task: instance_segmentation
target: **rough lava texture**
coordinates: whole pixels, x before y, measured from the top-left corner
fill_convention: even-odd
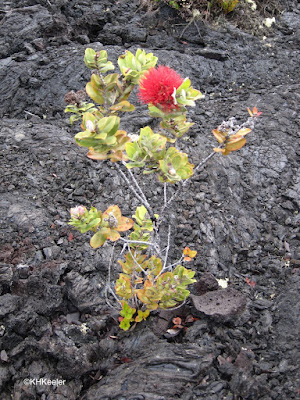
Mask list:
[[[299,361],[299,286],[299,217],[300,189],[299,150],[300,50],[300,8],[296,1],[283,2],[284,11],[265,39],[249,35],[228,23],[213,27],[199,21],[188,26],[181,38],[181,33],[188,23],[178,19],[176,12],[166,6],[146,11],[138,1],[88,0],[4,0],[0,7],[0,138],[1,142],[0,255],[0,400],[7,400],[122,400],[297,400],[300,392]],[[107,276],[108,246],[95,252],[88,244],[89,236],[74,232],[67,224],[70,208],[80,204],[104,209],[113,203],[121,207],[123,215],[131,215],[137,203],[112,167],[87,159],[84,150],[77,147],[74,141],[75,128],[70,126],[64,108],[63,97],[68,91],[83,89],[90,73],[84,66],[83,55],[87,46],[97,50],[105,48],[113,62],[127,49],[135,51],[139,46],[159,57],[159,62],[190,78],[194,87],[200,89],[207,96],[188,114],[195,124],[183,146],[195,164],[210,153],[215,144],[211,131],[231,115],[243,120],[249,107],[256,106],[262,114],[244,149],[227,157],[215,156],[178,198],[170,214],[173,231],[170,259],[177,260],[186,245],[198,251],[198,256],[192,264],[198,280],[206,272],[218,279],[228,279],[230,289],[238,292],[247,305],[228,318],[215,318],[202,312],[176,336],[166,338],[165,331],[172,326],[172,318],[193,312],[191,300],[181,309],[151,316],[148,322],[139,324],[133,331],[125,333],[118,329],[117,313],[106,305],[104,288]],[[149,117],[144,106],[134,99],[138,112],[122,117],[122,127],[132,133],[138,133],[140,128],[148,124],[155,127],[156,121]],[[142,185],[155,208],[161,205],[162,187],[148,177]],[[64,385],[25,384],[29,378],[65,379]],[[204,296],[217,296],[214,284]],[[199,296],[196,285],[192,294]]]

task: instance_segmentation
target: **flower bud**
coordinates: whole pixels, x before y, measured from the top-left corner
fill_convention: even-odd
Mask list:
[[[70,213],[71,217],[78,219],[82,219],[80,218],[85,214],[86,210],[87,209],[83,206],[81,205],[70,209]]]
[[[132,142],[135,142],[139,140],[140,136],[141,135],[135,134],[131,134],[130,132],[127,136],[131,139]]]
[[[90,131],[91,132],[95,131],[94,130],[94,125],[92,121],[91,120],[87,120],[86,123],[86,129]]]

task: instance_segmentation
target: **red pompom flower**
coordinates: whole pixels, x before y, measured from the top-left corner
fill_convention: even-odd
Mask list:
[[[178,108],[175,96],[176,90],[183,82],[184,80],[177,72],[170,68],[166,66],[160,66],[156,69],[151,67],[142,77],[139,84],[139,91],[138,96],[141,101],[146,104],[151,104],[159,108],[165,112],[169,112],[170,111]]]

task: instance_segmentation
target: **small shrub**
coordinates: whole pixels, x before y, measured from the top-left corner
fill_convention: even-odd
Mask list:
[[[260,114],[256,108],[249,112],[250,116],[244,124],[238,125],[233,117],[212,131],[220,145],[195,167],[188,159],[188,155],[182,152],[176,147],[177,141],[181,139],[194,124],[187,119],[187,107],[194,107],[196,101],[203,97],[200,91],[193,88],[189,79],[184,78],[168,67],[161,66],[155,69],[157,58],[151,53],[147,54],[144,50],[138,49],[135,55],[129,51],[119,57],[118,62],[120,73],[111,72],[116,68],[107,58],[106,50],[96,52],[92,49],[86,49],[84,62],[92,71],[91,79],[86,86],[86,93],[96,104],[86,103],[82,91],[76,93],[71,92],[64,98],[70,102],[65,111],[73,114],[70,119],[71,123],[81,118],[81,131],[75,135],[76,142],[79,146],[88,148],[87,156],[92,159],[114,164],[118,172],[140,203],[131,217],[123,216],[118,205],[111,205],[103,212],[93,207],[89,210],[84,206],[72,207],[70,224],[82,233],[90,231],[94,234],[90,240],[90,245],[96,249],[108,242],[123,241],[124,259],[117,260],[122,270],[112,290],[110,283],[111,269],[114,258],[114,245],[108,264],[107,300],[110,305],[112,300],[120,310],[120,329],[128,330],[131,326],[146,319],[152,310],[179,307],[189,296],[188,286],[194,282],[195,272],[182,265],[195,257],[197,252],[186,247],[177,261],[170,264],[168,257],[170,247],[171,229],[167,221],[167,215],[173,201],[197,170],[216,154],[220,153],[225,156],[243,147],[246,142],[245,136],[253,130],[255,118]],[[148,126],[141,129],[140,134],[135,142],[126,131],[120,129],[120,114],[124,112],[133,112],[136,108],[127,100],[136,86],[139,86],[138,96],[141,102],[147,104],[150,115],[160,120],[160,128],[155,132]],[[153,174],[164,187],[164,197],[159,214],[154,212],[131,169],[142,168],[145,175]],[[160,233],[161,223],[167,228],[167,241],[162,249],[162,241]],[[177,185],[177,189],[169,196],[167,185]],[[121,233],[132,230],[127,238],[121,237]]]

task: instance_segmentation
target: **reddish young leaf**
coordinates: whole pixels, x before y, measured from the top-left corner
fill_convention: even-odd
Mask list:
[[[182,321],[180,317],[176,317],[172,319],[172,322],[176,325],[181,325],[182,323]]]
[[[255,281],[251,281],[247,276],[245,280],[246,282],[249,286],[254,288],[256,284],[256,282]]]
[[[122,363],[129,363],[133,361],[131,358],[127,357],[121,357],[120,360]]]
[[[247,108],[248,112],[251,117],[257,117],[262,114],[262,112],[258,112],[257,107],[253,107],[253,108],[252,112],[249,108]]]
[[[192,323],[197,320],[199,319],[192,316],[193,315],[188,315],[185,319],[185,323]]]

